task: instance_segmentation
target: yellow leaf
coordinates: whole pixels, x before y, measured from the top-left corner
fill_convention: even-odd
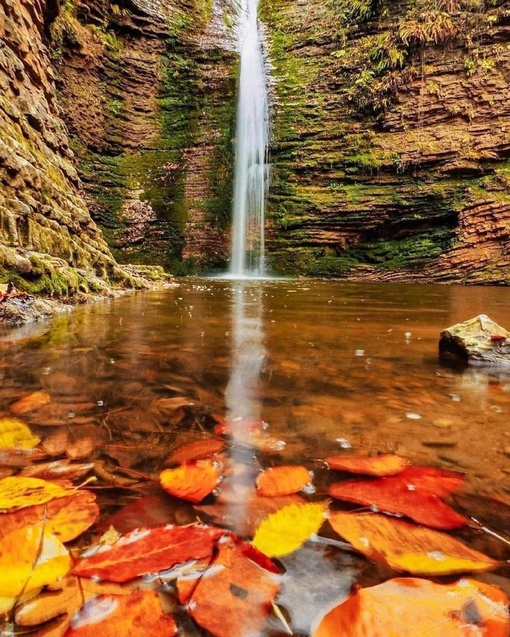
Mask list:
[[[63,497],[74,493],[74,490],[65,489],[53,483],[41,479],[28,477],[10,476],[0,480],[0,511],[7,511],[38,504],[43,504],[57,497]]]
[[[253,546],[269,557],[275,557],[285,555],[298,549],[310,536],[318,531],[325,519],[328,506],[328,502],[315,503],[293,504],[286,506],[265,518],[259,526],[252,542]]]
[[[15,597],[53,582],[67,574],[71,567],[71,560],[67,550],[59,539],[37,527],[26,527],[9,532],[3,536],[0,549],[0,596],[7,597]]]
[[[40,442],[40,438],[32,434],[28,426],[18,419],[12,418],[2,418],[0,421],[0,448],[19,448],[30,449],[34,447]]]
[[[329,522],[336,532],[367,557],[387,564],[395,569],[423,575],[443,575],[471,571],[484,571],[499,567],[499,562],[467,546],[449,535],[394,518],[372,513],[356,514],[341,512],[330,512]]]

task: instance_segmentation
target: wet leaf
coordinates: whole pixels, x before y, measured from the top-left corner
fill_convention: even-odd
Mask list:
[[[210,460],[201,460],[194,463],[185,463],[174,469],[166,469],[160,475],[160,480],[162,488],[174,497],[178,497],[196,503],[202,501],[206,496],[210,494],[219,482],[221,475],[219,469],[218,464]]]
[[[56,433],[49,436],[42,441],[41,446],[44,450],[49,456],[58,456],[64,454],[68,445],[69,439],[68,433],[65,431],[60,431]]]
[[[207,439],[198,440],[191,442],[180,447],[171,453],[165,461],[166,464],[182,463],[206,458],[219,453],[224,449],[225,445],[224,441],[214,438],[205,438]]]
[[[17,415],[21,415],[35,410],[51,402],[51,397],[47,392],[41,391],[37,391],[23,397],[21,399],[10,405],[10,411]]]
[[[393,454],[383,454],[378,456],[366,457],[359,457],[338,455],[325,458],[325,461],[331,469],[339,470],[347,472],[377,476],[381,477],[394,475],[403,471],[410,463],[404,458]]]
[[[21,626],[35,626],[51,620],[59,615],[66,614],[68,622],[63,631],[69,626],[72,616],[83,604],[86,600],[97,595],[104,594],[129,595],[131,591],[117,584],[96,582],[71,576],[51,584],[41,593],[35,597],[21,604],[16,604],[15,615],[16,623]]]
[[[96,496],[91,492],[75,490],[66,496],[55,498],[49,502],[24,508],[8,513],[2,514],[0,518],[0,543],[5,533],[28,526],[38,526],[55,535],[63,542],[71,541],[88,529],[99,518],[99,508],[96,502]]]
[[[302,466],[279,466],[272,468],[268,468],[259,475],[256,482],[259,494],[265,496],[282,496],[297,493],[303,489],[311,480],[310,474],[306,468]]]
[[[69,630],[65,633],[66,637],[127,637],[135,635],[146,637],[173,637],[178,630],[172,617],[163,613],[160,599],[155,591],[143,591],[137,590],[126,596],[101,595],[88,600],[83,607],[73,618]]]
[[[465,482],[463,474],[453,471],[429,467],[413,466],[407,468],[398,475],[393,478],[386,479],[391,480],[390,485],[404,484],[409,488],[419,489],[422,492],[428,492],[433,495],[440,497],[447,497],[460,489],[464,486]]]
[[[12,476],[0,479],[0,510],[8,511],[20,508],[39,504],[43,504],[57,497],[63,497],[72,494],[73,492],[54,483],[36,478]]]
[[[467,546],[458,540],[447,535],[431,529],[417,526],[405,521],[377,514],[358,514],[339,512],[330,512],[329,521],[334,530],[367,557],[387,564],[395,569],[421,575],[444,575],[472,571],[485,571],[499,567],[499,562]]]
[[[198,524],[185,527],[167,525],[148,530],[138,530],[124,536],[113,545],[97,546],[97,550],[88,557],[83,557],[73,569],[75,575],[86,577],[93,577],[115,582],[125,582],[142,575],[168,569],[176,565],[187,561],[208,558],[212,555],[214,543],[224,533],[220,529]]]
[[[66,549],[58,538],[35,525],[14,530],[3,535],[0,546],[0,596],[16,597],[45,585],[51,583],[64,576],[69,572],[71,565],[70,557]]]
[[[29,477],[35,477],[48,480],[64,479],[69,480],[76,480],[82,478],[94,468],[94,463],[72,463],[67,459],[63,459],[56,461],[36,464],[23,468],[19,475]]]
[[[34,435],[26,424],[19,420],[14,418],[0,418],[0,448],[4,449],[13,448],[17,448],[30,449],[36,446],[40,442],[40,438]]]
[[[243,637],[247,635],[258,635],[264,626],[269,611],[279,589],[279,577],[261,567],[246,556],[241,546],[230,536],[221,541],[218,545],[219,550],[216,558],[209,568],[187,577],[178,578],[178,590],[180,602],[188,604],[189,612],[196,622],[216,637]]]
[[[399,476],[392,478],[386,478],[370,481],[350,481],[332,484],[329,489],[329,493],[333,498],[361,504],[385,512],[394,514],[405,515],[417,522],[433,528],[444,529],[458,528],[468,524],[468,520],[459,514],[446,504],[438,497],[430,493],[427,489],[423,490],[417,487],[398,480]]]
[[[65,451],[66,454],[69,459],[74,460],[82,459],[87,458],[92,454],[95,448],[95,442],[91,436],[86,436],[88,437],[81,438],[70,443],[68,445]]]
[[[322,618],[312,633],[312,637],[337,637],[345,635],[351,637],[467,637],[482,635],[486,637],[509,637],[508,599],[504,593],[497,588],[472,580],[462,579],[452,584],[440,584],[417,578],[396,578],[376,586],[359,590],[342,603],[331,610]]]
[[[322,525],[325,519],[328,506],[327,502],[319,503],[306,503],[302,505],[294,504],[289,505],[270,515],[261,523],[256,532],[252,543],[256,548],[269,557],[275,557],[288,554],[298,549],[311,535],[316,533]]]
[[[0,449],[0,466],[13,467],[26,467],[31,462],[45,458],[47,457],[44,451],[38,448],[27,449],[17,448],[13,448],[11,449]]]

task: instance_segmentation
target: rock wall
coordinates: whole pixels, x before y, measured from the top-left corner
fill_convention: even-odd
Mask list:
[[[230,210],[231,172],[236,63],[233,8],[228,0],[215,0],[212,4],[204,0],[91,0],[76,0],[65,4],[51,28],[55,63],[58,69],[60,98],[72,138],[72,146],[78,157],[88,205],[119,262],[160,263],[178,274],[224,266],[228,255],[228,229]]]
[[[500,0],[277,0],[262,0],[262,15],[268,29],[268,40],[273,77],[272,185],[269,202],[270,230],[268,245],[273,268],[280,273],[394,280],[510,283],[510,5]]]
[[[0,283],[10,282],[33,292],[64,294],[101,289],[114,280],[119,283],[129,278],[115,262],[100,231],[91,218],[82,195],[74,157],[56,98],[55,78],[46,44],[46,17],[49,10],[44,0],[0,0]]]

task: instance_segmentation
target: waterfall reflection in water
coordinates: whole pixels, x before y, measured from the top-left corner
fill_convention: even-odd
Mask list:
[[[261,396],[260,377],[264,364],[266,351],[264,345],[262,287],[255,282],[241,281],[232,284],[233,297],[231,303],[232,328],[231,335],[231,362],[230,373],[225,395],[227,418],[230,424],[232,439],[234,443],[231,448],[230,457],[234,466],[247,462],[251,455],[251,468],[254,468],[255,460],[246,444],[246,429],[261,419]],[[247,499],[236,497],[238,489],[234,473],[224,488],[224,495],[229,502],[230,518],[237,521],[242,527],[247,511]],[[232,492],[228,498],[228,490]],[[236,445],[236,441],[243,444]]]

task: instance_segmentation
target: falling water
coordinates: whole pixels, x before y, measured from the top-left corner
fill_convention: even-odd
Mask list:
[[[243,0],[246,4],[242,9],[242,24],[240,54],[240,73],[237,118],[235,169],[234,182],[232,246],[230,275],[234,277],[257,277],[264,276],[264,214],[267,183],[268,103],[266,75],[257,15],[258,7],[258,0]]]

